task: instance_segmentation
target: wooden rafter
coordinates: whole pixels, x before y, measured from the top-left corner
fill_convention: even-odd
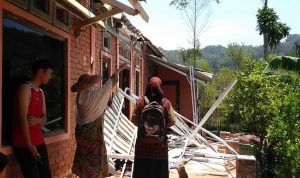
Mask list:
[[[138,0],[128,0],[133,7],[137,10],[139,11],[139,15],[147,22],[149,21],[149,17],[141,5]]]
[[[107,12],[96,16],[81,22],[80,21],[79,27],[80,29],[84,27],[95,23],[99,21],[107,18],[119,13],[123,12],[123,10],[119,8],[115,7],[113,7],[112,10],[111,10]]]
[[[102,2],[110,5],[114,7],[116,7],[123,10],[126,13],[130,15],[136,15],[140,12],[136,9],[134,9],[122,3],[115,0],[101,0]]]

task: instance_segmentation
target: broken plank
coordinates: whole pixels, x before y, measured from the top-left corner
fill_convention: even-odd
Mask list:
[[[138,10],[132,8],[122,3],[115,0],[101,0],[103,4],[104,3],[108,4],[114,7],[116,7],[120,9],[126,13],[130,15],[136,15],[138,14]]]
[[[142,18],[144,20],[147,22],[149,22],[149,17],[142,6],[141,5],[138,0],[128,0],[133,7],[139,11],[139,14]]]
[[[79,23],[79,29],[81,29],[86,26],[93,24],[101,20],[105,19],[114,15],[122,12],[122,10],[118,8],[116,8],[114,7],[113,9],[107,12],[100,15],[98,15],[89,19],[83,21]]]

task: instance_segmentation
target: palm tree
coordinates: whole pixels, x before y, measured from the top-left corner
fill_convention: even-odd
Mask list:
[[[258,29],[260,35],[263,35],[264,41],[264,56],[265,60],[268,55],[268,49],[269,47],[273,50],[280,41],[283,38],[289,35],[290,27],[289,27],[284,23],[278,22],[279,18],[274,9],[268,7],[268,0],[264,0],[264,7],[261,9],[259,9],[257,15],[256,14],[257,20],[257,31]]]

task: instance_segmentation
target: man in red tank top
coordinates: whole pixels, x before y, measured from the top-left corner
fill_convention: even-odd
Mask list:
[[[50,79],[53,72],[52,68],[50,64],[47,60],[41,59],[35,61],[32,66],[32,76],[31,80],[21,86],[18,90],[14,107],[13,137],[13,145],[14,151],[19,161],[22,172],[25,178],[51,178],[51,172],[49,167],[48,156],[41,127],[47,121],[46,110],[46,106],[45,99],[43,91],[38,87],[43,84],[47,84]]]

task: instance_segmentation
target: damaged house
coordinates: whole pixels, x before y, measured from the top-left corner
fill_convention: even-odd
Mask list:
[[[37,58],[48,58],[54,66],[55,75],[47,86],[43,88],[47,100],[48,121],[43,130],[48,151],[50,167],[54,178],[72,177],[71,169],[76,146],[75,135],[75,116],[74,112],[75,94],[70,92],[70,88],[82,73],[101,74],[103,78],[99,85],[103,84],[109,77],[122,63],[127,62],[132,65],[120,74],[118,86],[112,92],[112,102],[105,112],[105,138],[110,164],[111,173],[115,172],[114,159],[126,160],[121,170],[125,175],[127,161],[132,160],[136,129],[128,120],[132,113],[136,97],[143,95],[149,77],[158,76],[163,80],[163,89],[177,112],[178,121],[172,130],[178,135],[170,137],[172,148],[170,154],[184,159],[193,150],[185,151],[179,150],[175,148],[183,148],[187,136],[192,136],[188,142],[204,149],[203,145],[215,153],[192,152],[199,157],[213,155],[218,159],[223,158],[222,166],[229,161],[238,159],[236,154],[219,156],[217,145],[212,145],[206,139],[189,127],[187,123],[195,125],[201,121],[197,116],[196,98],[197,94],[196,82],[208,82],[212,80],[212,74],[186,66],[169,62],[158,48],[146,37],[127,19],[126,15],[137,15],[147,21],[150,19],[138,0],[129,0],[130,6],[115,0],[104,0],[100,1],[88,0],[0,0],[0,71],[1,84],[0,91],[1,106],[0,115],[0,151],[10,156],[10,161],[6,173],[6,178],[21,177],[19,164],[14,155],[11,145],[11,132],[13,99],[17,87],[22,81],[26,81],[30,74],[30,64]],[[183,151],[186,155],[180,155]]]

